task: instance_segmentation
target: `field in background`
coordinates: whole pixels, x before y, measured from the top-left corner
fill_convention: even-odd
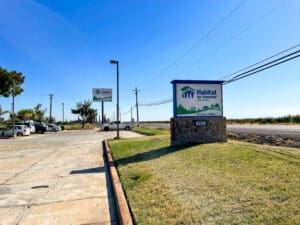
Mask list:
[[[242,124],[299,124],[300,122],[300,115],[286,115],[288,116],[277,117],[273,117],[257,118],[253,118],[235,119],[227,119],[227,123],[230,124],[235,124],[233,123]],[[143,121],[140,123],[145,123],[149,124],[154,123],[161,123],[166,124],[164,123],[168,123],[171,121]]]
[[[300,115],[294,115],[296,116],[289,115],[287,116],[279,117],[275,118],[271,117],[262,118],[258,118],[232,119],[227,119],[227,123],[232,123],[245,124],[296,124],[300,123]]]
[[[77,124],[72,124],[64,125],[65,129],[68,130],[74,130],[89,129],[93,129],[96,127],[92,124],[88,123],[86,123],[83,129],[82,126],[80,123],[75,123]]]
[[[109,140],[110,145],[121,176],[121,181],[124,188],[137,224],[267,224],[299,224],[300,218],[300,162],[299,149],[265,146],[233,141],[222,143],[207,144],[183,147],[179,148],[171,147],[169,141],[170,137],[168,133],[127,140]],[[163,131],[148,130],[152,134]],[[147,129],[143,129],[144,133]]]

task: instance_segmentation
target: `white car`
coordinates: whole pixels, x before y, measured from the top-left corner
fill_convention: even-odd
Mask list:
[[[20,123],[16,123],[16,125],[25,125],[30,128],[30,133],[35,133],[36,131],[34,124],[30,122],[18,122]]]
[[[25,125],[15,125],[15,134],[18,136],[29,136],[30,134],[30,128]],[[10,125],[6,128],[8,129],[4,131],[3,135],[6,136],[13,136],[14,133],[13,128],[14,126],[12,125]]]
[[[105,131],[113,130],[117,129],[117,121],[112,122],[107,124],[103,124],[101,125],[101,129]],[[130,130],[134,127],[133,126],[131,123],[127,122],[121,122],[123,123],[119,123],[119,129]]]
[[[61,129],[61,127],[56,126],[58,125],[52,124],[48,124],[47,129],[47,131],[54,132],[60,131]]]

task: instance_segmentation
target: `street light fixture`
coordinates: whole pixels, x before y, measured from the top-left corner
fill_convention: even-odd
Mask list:
[[[110,64],[116,64],[117,68],[117,104],[116,108],[117,114],[117,137],[116,135],[115,139],[119,139],[120,138],[119,133],[119,122],[120,124],[119,115],[119,62],[115,60],[110,60]]]

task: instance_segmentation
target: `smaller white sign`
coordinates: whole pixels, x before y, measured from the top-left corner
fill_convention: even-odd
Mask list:
[[[107,102],[111,102],[112,100],[112,89],[104,88],[93,88],[93,101],[96,102],[103,102],[101,101]]]

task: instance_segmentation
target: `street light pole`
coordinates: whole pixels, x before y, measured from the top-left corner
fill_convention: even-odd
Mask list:
[[[119,122],[120,124],[119,115],[119,62],[115,60],[110,60],[110,64],[116,64],[117,68],[117,104],[116,108],[117,112],[117,137],[116,135],[115,139],[119,139],[120,138],[119,133]]]
[[[16,137],[15,126],[16,126],[15,119],[15,80],[13,80],[13,85],[12,100],[12,108],[13,124],[13,135],[14,139]]]
[[[53,94],[49,94],[50,98],[50,112],[49,119],[49,123],[52,123],[52,102]]]
[[[64,125],[64,103],[62,103],[62,119]]]

